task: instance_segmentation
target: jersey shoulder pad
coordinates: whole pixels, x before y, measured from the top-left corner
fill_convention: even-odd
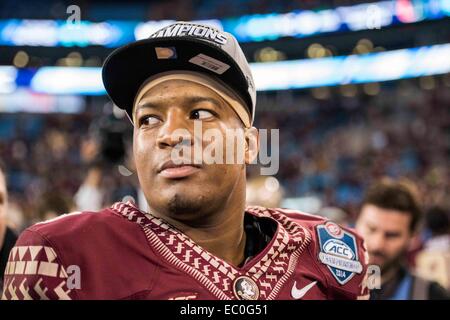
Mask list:
[[[368,290],[366,286],[366,281],[368,257],[363,239],[353,228],[341,226],[323,217],[309,214],[298,211],[285,209],[277,209],[278,212],[283,213],[293,221],[310,231],[312,242],[310,246],[310,250],[313,257],[327,281],[328,285],[334,289],[330,291],[330,298],[339,299],[350,299],[367,298],[368,294]]]

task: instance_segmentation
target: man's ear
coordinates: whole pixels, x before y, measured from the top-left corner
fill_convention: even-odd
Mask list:
[[[256,163],[257,158],[259,150],[259,133],[258,131],[255,127],[245,128],[245,162],[248,166],[248,164]]]

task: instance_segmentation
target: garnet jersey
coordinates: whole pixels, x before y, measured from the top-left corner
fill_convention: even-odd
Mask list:
[[[270,219],[277,224],[276,232],[266,247],[240,267],[235,267],[198,246],[188,237],[162,220],[138,209],[131,203],[119,203],[99,212],[72,213],[47,222],[39,223],[24,231],[10,254],[5,273],[3,299],[287,299],[356,299],[369,295],[363,279],[367,269],[365,251],[361,238],[352,231],[340,227],[319,217],[289,210],[248,207],[246,213],[262,219]]]

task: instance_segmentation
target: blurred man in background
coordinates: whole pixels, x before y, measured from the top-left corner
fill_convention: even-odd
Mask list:
[[[2,289],[3,283],[3,276],[4,272],[7,262],[10,250],[12,249],[17,239],[17,237],[11,229],[7,226],[6,221],[7,207],[8,203],[6,181],[5,168],[0,160],[0,290]]]
[[[422,211],[417,198],[410,185],[405,182],[396,182],[388,179],[384,179],[370,187],[366,195],[357,221],[356,228],[365,239],[369,254],[370,264],[377,265],[381,268],[381,289],[371,290],[371,299],[378,300],[412,300],[449,299],[448,293],[438,284],[412,274],[407,265],[406,260],[407,251],[417,230],[422,215]]]

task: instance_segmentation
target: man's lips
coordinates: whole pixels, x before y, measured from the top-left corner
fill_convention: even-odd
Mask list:
[[[386,259],[386,258],[383,254],[375,253],[370,253],[369,251],[369,259],[371,264],[375,264],[378,265],[384,263],[384,262]]]
[[[172,179],[183,178],[191,175],[195,173],[200,170],[201,166],[192,164],[176,164],[172,161],[168,161],[164,163],[163,164],[158,171],[159,175],[165,178]]]

